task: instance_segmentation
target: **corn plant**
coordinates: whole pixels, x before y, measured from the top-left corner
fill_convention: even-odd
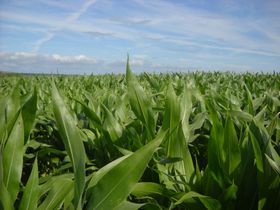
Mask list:
[[[269,74],[202,72],[134,75],[127,61],[126,75],[67,76],[55,75],[36,75],[30,76],[12,75],[0,77],[0,208],[5,210],[14,209],[117,209],[237,209],[280,209],[280,77],[278,73]]]

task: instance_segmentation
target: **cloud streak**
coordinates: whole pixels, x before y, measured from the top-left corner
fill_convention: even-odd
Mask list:
[[[66,20],[56,27],[51,29],[52,30],[48,30],[45,36],[39,40],[34,44],[34,51],[37,52],[38,52],[42,45],[52,39],[58,31],[61,31],[62,29],[67,28],[67,26],[72,24],[83,14],[88,10],[90,6],[92,6],[98,0],[87,0],[81,7],[79,10],[69,15],[66,19]]]

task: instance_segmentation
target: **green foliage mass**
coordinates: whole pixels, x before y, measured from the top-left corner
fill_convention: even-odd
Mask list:
[[[68,76],[55,75],[51,76],[22,76],[18,75],[2,76],[0,80],[0,209],[95,209],[99,210],[168,209],[230,209],[262,209],[275,210],[280,208],[280,74],[222,73],[208,73],[204,72],[134,75],[127,63],[126,75]]]

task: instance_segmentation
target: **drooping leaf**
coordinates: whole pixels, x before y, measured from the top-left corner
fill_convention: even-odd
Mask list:
[[[208,196],[202,195],[196,192],[192,191],[186,193],[174,204],[177,205],[178,205],[192,198],[198,198],[200,201],[204,206],[206,208],[209,210],[216,210],[221,209],[221,204],[217,200],[212,198]]]
[[[92,190],[92,189],[99,181],[99,180],[111,170],[115,167],[122,161],[131,155],[132,153],[131,154],[123,156],[111,162],[104,166],[96,172],[93,174],[87,187],[87,190],[90,194]]]
[[[132,192],[132,195],[139,197],[144,197],[152,195],[160,195],[169,198],[171,198],[172,195],[176,193],[172,191],[165,188],[164,185],[158,184],[159,183],[147,182],[140,182],[136,184],[135,187]]]
[[[266,154],[265,155],[265,156],[271,166],[274,171],[275,169],[275,171],[280,177],[280,162],[277,162],[275,161]]]
[[[107,173],[103,175],[93,188],[88,205],[87,204],[87,209],[112,209],[117,206],[126,199],[133,189],[135,185],[141,177],[156,148],[160,145],[162,141],[165,136],[166,132],[161,132],[155,139],[132,154],[112,167]]]

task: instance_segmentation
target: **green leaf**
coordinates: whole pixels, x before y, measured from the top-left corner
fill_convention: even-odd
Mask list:
[[[108,132],[110,136],[110,137],[113,142],[119,139],[122,135],[122,128],[118,121],[117,121],[113,115],[107,108],[104,104],[103,107],[103,108],[105,112],[105,116],[104,127]]]
[[[75,177],[74,176],[71,172],[70,174],[65,173],[65,174],[54,176],[44,177],[40,177],[39,183],[40,182],[41,184],[39,186],[39,199],[51,190],[53,186],[58,185],[62,181],[60,180],[64,180],[68,179],[71,180]],[[43,181],[42,180],[42,179],[48,179]]]
[[[82,102],[78,100],[74,99],[77,102],[82,105],[83,110],[86,115],[97,128],[101,129],[102,125],[101,121],[98,115],[90,108],[85,104]]]
[[[34,125],[35,121],[36,114],[37,108],[37,93],[36,88],[33,93],[24,104],[22,110],[22,116],[24,124],[24,141],[25,143],[28,141],[30,132]]]
[[[225,190],[224,195],[224,199],[227,200],[235,200],[237,198],[237,194],[236,196],[238,189],[238,188],[233,182],[232,185],[231,185]]]
[[[224,142],[224,130],[221,122],[218,116],[217,112],[213,106],[215,106],[209,101],[208,100],[207,106],[210,114],[210,118],[212,122],[212,127],[210,133],[210,138],[208,144],[208,165],[211,170],[218,174],[222,167],[222,163],[224,162],[225,156],[223,148]]]
[[[59,93],[56,87],[53,82],[52,93],[53,109],[58,128],[67,152],[71,160],[73,166],[75,178],[74,184],[75,188],[74,204],[75,208],[81,208],[81,204],[82,194],[84,189],[85,183],[85,151],[84,146],[77,127],[74,122],[75,122],[67,108],[67,107]]]
[[[23,210],[27,209],[30,210],[37,209],[37,203],[39,195],[39,188],[38,169],[37,158],[36,158],[30,175],[22,197],[21,202],[19,208],[21,210],[21,209]]]
[[[126,76],[128,88],[128,96],[130,103],[132,109],[138,119],[143,123],[146,128],[148,133],[148,138],[153,139],[155,135],[155,120],[153,114],[152,107],[150,101],[151,99],[149,98],[144,90],[141,85],[140,85],[130,69],[129,63],[129,59],[127,62],[126,71]]]
[[[4,185],[4,184],[1,180],[0,182],[0,208],[4,210],[12,210],[14,209],[13,205],[13,201],[12,203],[11,199],[10,195],[8,191]]]
[[[9,135],[13,127],[16,120],[17,120],[20,109],[21,108],[20,103],[20,97],[19,92],[18,85],[17,85],[9,96],[7,96],[5,100],[1,101],[0,114],[0,146],[4,146]]]
[[[229,175],[233,173],[240,163],[241,161],[241,155],[238,143],[238,140],[237,135],[235,130],[234,125],[231,118],[229,114],[228,114],[225,127],[224,138],[224,150],[226,157],[226,168],[227,172]]]
[[[143,206],[145,205],[145,203],[143,204],[138,203],[134,203],[127,201],[123,201],[121,204],[114,208],[112,209],[115,210],[137,210]]]
[[[181,147],[179,151],[178,149],[178,155],[184,160],[180,163],[174,163],[179,165],[176,170],[180,171],[180,175],[184,175],[187,182],[188,182],[192,179],[191,178],[195,172],[195,170],[193,162],[189,148],[184,137],[182,128],[182,124],[179,125],[178,136],[178,141],[180,141]]]
[[[263,166],[262,153],[258,142],[254,135],[251,131],[250,129],[249,134],[250,132],[250,137],[253,148],[254,153],[256,161],[257,169],[261,172],[263,172]]]
[[[123,156],[111,162],[104,166],[96,172],[93,173],[92,178],[91,178],[87,188],[88,193],[91,194],[92,190],[92,189],[99,181],[99,180],[111,170],[115,167],[122,161],[131,155],[132,153],[131,154]]]
[[[177,174],[178,175],[183,175],[188,182],[194,171],[193,162],[187,145],[187,141],[189,136],[189,129],[188,124],[189,116],[192,104],[191,102],[191,98],[189,93],[185,92],[183,96],[182,101],[180,101],[175,92],[171,84],[170,84],[167,91],[166,95],[165,106],[166,107],[164,115],[163,125],[163,129],[169,130],[167,141],[167,156],[170,158],[181,158],[182,161],[174,163],[172,167],[173,167]]]
[[[244,86],[246,91],[246,95],[248,110],[249,114],[253,115],[254,113],[253,101],[251,93],[246,84],[244,82]]]
[[[133,153],[132,151],[125,149],[116,145],[114,145],[117,149],[122,155],[129,155]]]
[[[14,125],[15,121],[17,120],[20,108],[21,108],[20,103],[20,98],[18,84],[13,90],[13,91],[9,97],[8,98],[6,102],[5,111],[5,115],[4,115],[7,121],[7,128],[8,134],[9,134]]]
[[[178,153],[178,149],[180,151],[183,146],[181,141],[178,141],[178,129],[180,121],[180,103],[171,84],[168,87],[167,94],[166,92],[165,110],[162,129],[170,131],[168,132],[167,145],[167,156],[170,157],[180,157]],[[180,154],[181,156],[181,151]]]
[[[206,117],[206,113],[198,113],[194,118],[194,122],[192,124],[191,123],[189,127],[190,127],[189,129],[193,131],[195,131],[197,129],[201,128],[203,124],[205,121]]]
[[[185,138],[185,141],[189,143],[190,141],[190,130],[189,121],[189,117],[192,111],[192,97],[190,90],[186,88],[184,88],[184,91],[181,98],[180,99],[180,118],[182,126],[182,130]]]
[[[60,179],[58,183],[58,181],[53,185],[52,186],[50,191],[47,196],[43,202],[38,208],[38,210],[45,210],[60,209],[59,207],[63,202],[65,198],[73,188],[73,181],[70,179]]]
[[[174,192],[165,188],[165,186],[157,183],[149,182],[139,182],[141,183],[137,183],[131,194],[138,197],[144,197],[152,195],[160,195],[169,198],[174,194]]]
[[[24,144],[24,131],[22,118],[21,114],[19,114],[17,119],[13,126],[10,134],[6,143],[5,147],[3,151],[3,168],[5,169],[3,172],[3,181],[10,195],[12,203],[16,200],[19,189],[19,186],[21,178],[23,164]]]
[[[154,152],[161,143],[165,136],[166,132],[162,132],[158,134],[155,140],[152,141],[124,159],[114,166],[102,176],[100,180],[98,180],[97,184],[93,187],[89,202],[86,209],[96,209],[103,210],[112,209],[117,206],[126,199],[133,189],[135,185],[141,177],[144,172],[146,167],[152,156]]]
[[[3,165],[2,150],[0,153],[0,196],[0,208],[6,210],[10,210],[14,209],[13,206],[13,204],[11,200],[10,195],[3,182]]]
[[[209,210],[216,210],[221,209],[221,204],[217,200],[212,198],[208,196],[202,195],[196,192],[192,191],[186,193],[174,204],[177,205],[178,205],[192,198],[198,198],[203,205]]]
[[[64,210],[73,210],[75,209],[72,203],[72,201],[74,197],[74,190],[72,187],[65,197],[63,204]]]
[[[254,117],[254,121],[256,124],[257,125],[263,125],[264,123],[264,117],[265,113],[267,110],[267,106],[264,106],[262,110]]]
[[[275,161],[266,154],[265,155],[265,156],[273,170],[280,176],[280,162],[277,162]]]
[[[252,121],[253,117],[253,116],[246,112],[239,110],[231,110],[230,112],[233,117],[236,117],[240,119],[248,122]]]
[[[177,162],[182,161],[182,158],[178,157],[163,157],[157,162],[160,164],[172,164]]]
[[[147,73],[144,73],[146,79],[147,79],[153,89],[154,88],[158,93],[160,90],[160,86],[158,82],[153,78],[155,77],[153,77]]]

